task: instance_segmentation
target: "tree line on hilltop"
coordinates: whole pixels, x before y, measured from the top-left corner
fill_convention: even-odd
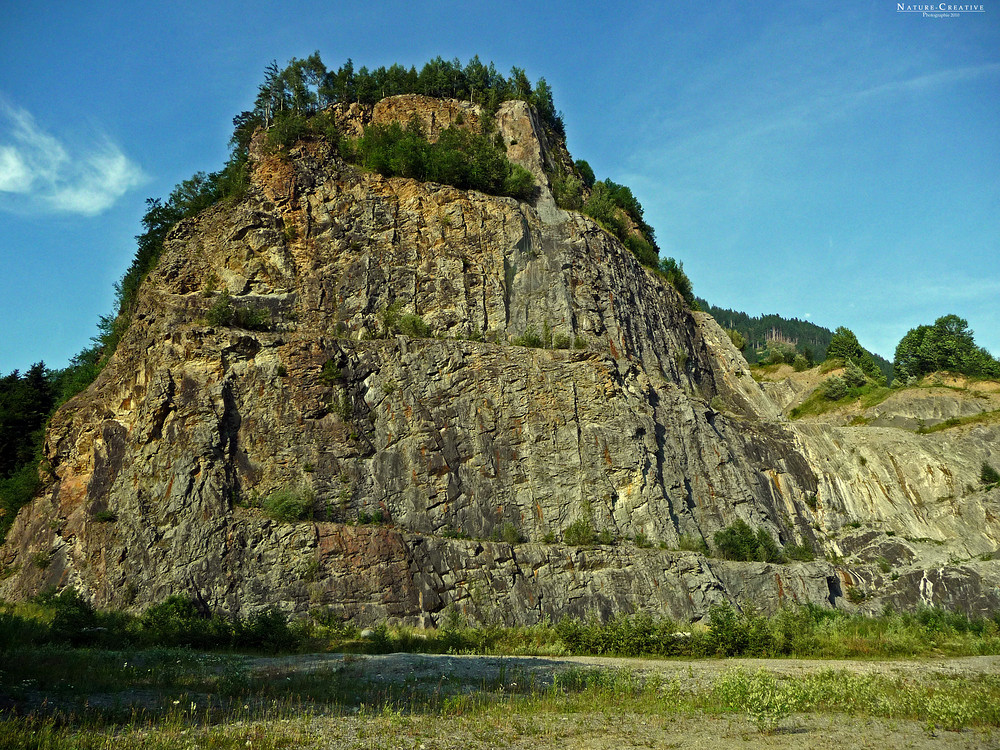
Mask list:
[[[983,347],[977,345],[966,320],[954,314],[942,316],[931,325],[920,325],[909,330],[896,346],[892,362],[862,347],[851,330],[842,326],[833,331],[796,318],[787,318],[774,314],[753,317],[742,312],[718,307],[698,297],[698,307],[710,313],[729,334],[734,343],[751,364],[789,363],[803,369],[828,360],[840,360],[854,363],[870,380],[884,384],[891,380],[903,385],[933,372],[946,371],[977,378],[1000,378],[1000,362]]]
[[[292,58],[283,70],[273,60],[265,70],[265,78],[259,89],[253,112],[260,116],[265,127],[286,112],[313,113],[333,104],[348,103],[374,104],[386,97],[405,94],[420,94],[437,98],[462,99],[481,106],[489,113],[495,113],[502,101],[523,100],[533,106],[545,126],[560,136],[564,135],[563,117],[555,109],[551,88],[543,76],[533,85],[523,69],[515,66],[507,77],[496,70],[494,63],[483,64],[477,55],[463,65],[459,59],[445,60],[439,56],[425,63],[418,73],[415,65],[408,68],[398,64],[382,66],[370,71],[364,65],[356,71],[350,58],[336,70],[328,70],[317,51],[304,60]]]
[[[775,314],[752,316],[740,311],[719,307],[699,298],[698,303],[702,310],[708,311],[723,328],[738,331],[745,340],[744,354],[751,364],[768,359],[772,354],[771,342],[780,341],[793,342],[797,353],[802,354],[812,362],[820,362],[826,360],[826,354],[833,332],[826,328],[794,317],[788,318]]]

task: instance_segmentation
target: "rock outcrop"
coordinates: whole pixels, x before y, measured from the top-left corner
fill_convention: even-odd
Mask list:
[[[162,259],[143,287],[134,319],[116,354],[91,388],[60,409],[46,434],[46,489],[18,518],[2,551],[1,598],[26,597],[49,585],[76,586],[100,606],[139,610],[174,593],[188,593],[223,611],[245,614],[276,604],[293,614],[321,610],[365,624],[387,619],[432,625],[452,606],[474,620],[525,624],[565,614],[602,617],[639,611],[695,620],[720,601],[770,610],[793,602],[850,608],[939,604],[981,613],[1000,605],[998,494],[975,489],[981,461],[997,459],[995,425],[924,437],[898,430],[790,424],[750,376],[746,363],[711,317],[688,310],[677,292],[586,216],[556,208],[545,174],[569,159],[522,102],[509,102],[495,118],[511,157],[535,175],[540,193],[534,204],[359,171],[321,141],[301,142],[287,158],[258,155],[248,196],[182,222],[170,233]],[[818,560],[784,565],[728,562],[693,552],[737,518],[768,531],[781,544],[814,551]],[[341,112],[346,128],[414,116],[429,128],[480,121],[472,105],[399,96],[370,109]],[[271,320],[264,332],[208,324],[205,316],[222,291]],[[311,504],[311,521],[273,521],[260,506],[277,491]],[[619,544],[578,546],[563,543],[574,525]],[[411,335],[425,323],[431,336],[382,335],[395,319]],[[547,346],[522,346],[532,332]]]

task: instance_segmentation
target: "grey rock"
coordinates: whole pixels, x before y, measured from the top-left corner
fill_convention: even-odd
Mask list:
[[[77,587],[97,605],[138,611],[175,593],[188,593],[225,612],[246,615],[275,604],[297,615],[319,610],[364,626],[387,620],[434,626],[455,608],[474,621],[527,624],[568,615],[603,618],[637,612],[697,621],[719,602],[769,611],[790,603],[857,609],[846,595],[852,586],[864,591],[863,607],[939,604],[978,612],[997,604],[998,563],[985,559],[1000,546],[996,493],[976,489],[980,462],[996,459],[996,426],[920,436],[895,430],[790,424],[751,377],[744,360],[712,318],[686,309],[678,293],[587,217],[554,207],[545,168],[569,158],[561,144],[549,143],[528,107],[510,102],[497,118],[511,153],[539,182],[537,205],[357,171],[321,143],[301,143],[287,160],[259,154],[248,196],[234,205],[218,205],[173,229],[158,267],[143,286],[133,324],[98,381],[55,414],[46,437],[44,490],[17,518],[0,555],[11,575],[0,582],[0,597],[20,600],[49,585]],[[820,560],[784,565],[724,561],[680,550],[739,519],[766,530],[781,544],[812,548]],[[358,124],[413,112],[434,122],[478,113],[418,97],[387,102],[380,109],[346,108],[341,116]],[[265,310],[273,323],[262,333],[205,324],[214,289],[228,289],[236,305]],[[311,521],[271,521],[260,506],[279,489],[312,500]],[[389,310],[421,317],[435,338],[383,335]],[[562,542],[572,524],[585,523],[619,544],[576,547]],[[564,346],[578,340],[584,348],[527,348],[513,343],[529,329]],[[40,550],[51,557],[46,568],[31,563]],[[643,548],[629,541],[638,536],[664,548]],[[101,510],[113,511],[116,522],[99,522]]]

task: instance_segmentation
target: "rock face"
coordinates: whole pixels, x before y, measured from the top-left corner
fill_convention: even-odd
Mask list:
[[[143,287],[134,320],[117,352],[93,386],[57,412],[46,437],[46,490],[19,516],[2,551],[1,598],[21,598],[50,585],[78,587],[99,606],[139,610],[174,593],[187,593],[229,613],[247,614],[276,603],[291,614],[319,610],[366,624],[388,619],[431,625],[453,606],[473,620],[525,624],[565,614],[604,617],[640,611],[695,620],[723,601],[770,610],[792,602],[851,608],[940,604],[982,613],[1000,606],[998,493],[975,490],[982,461],[998,462],[995,425],[921,436],[892,429],[792,426],[749,375],[746,363],[711,317],[687,310],[678,294],[589,218],[556,208],[544,173],[569,158],[522,102],[510,102],[495,118],[511,157],[537,176],[540,194],[534,204],[362,172],[342,162],[323,142],[301,143],[288,158],[258,157],[249,193],[237,204],[216,206],[173,229],[160,262]],[[737,518],[768,531],[780,543],[814,550],[818,561],[780,565],[720,561],[693,551]],[[399,96],[370,109],[341,112],[350,127],[415,116],[428,127],[479,122],[474,106]],[[265,332],[206,324],[205,315],[224,289],[238,306],[264,311],[272,323]],[[272,521],[259,506],[278,491],[311,504],[311,521]],[[616,545],[573,546],[571,526],[618,540]],[[426,323],[433,337],[382,334],[391,322],[412,334]],[[547,348],[520,346],[534,332]]]

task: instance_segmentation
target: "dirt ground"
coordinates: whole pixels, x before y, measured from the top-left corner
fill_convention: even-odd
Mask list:
[[[423,717],[385,720],[350,717],[312,720],[295,738],[293,746],[345,750],[403,749],[410,750],[628,750],[635,748],[683,748],[687,750],[895,750],[903,748],[918,750],[994,750],[1000,746],[1000,735],[976,730],[928,733],[919,722],[907,721],[868,720],[850,716],[791,716],[772,734],[761,734],[742,717],[699,714],[689,716],[673,715],[660,719],[624,713],[620,714],[547,714],[539,716],[440,720]]]
[[[301,728],[300,746],[349,749],[404,748],[415,750],[474,748],[622,750],[629,748],[770,748],[889,749],[1000,748],[1000,731],[978,728],[956,732],[931,729],[919,721],[878,719],[827,713],[791,715],[771,734],[760,734],[744,716],[681,711],[660,717],[643,714],[518,713],[499,711],[472,719],[417,716],[356,716],[315,718]],[[1000,656],[928,660],[868,661],[797,660],[793,659],[661,660],[584,657],[505,657],[397,654],[370,656],[326,654],[253,659],[251,669],[259,674],[348,669],[367,680],[414,684],[435,682],[471,692],[477,685],[529,681],[538,687],[551,683],[554,675],[573,667],[621,668],[644,674],[656,673],[669,680],[678,677],[685,692],[705,689],[727,670],[742,667],[754,672],[762,668],[778,676],[796,677],[825,670],[845,670],[859,674],[876,673],[920,682],[942,678],[1000,675]]]
[[[509,677],[518,674],[535,679],[535,685],[550,685],[554,675],[574,667],[596,667],[608,669],[625,669],[642,674],[658,674],[667,679],[678,676],[686,688],[693,690],[707,687],[726,671],[742,667],[751,671],[764,669],[778,676],[795,677],[827,670],[844,670],[857,674],[877,674],[923,681],[940,677],[971,677],[985,675],[1000,675],[1000,656],[979,656],[933,659],[889,660],[742,659],[738,658],[689,660],[570,656],[563,657],[450,655],[402,653],[383,655],[362,655],[332,653],[255,658],[250,663],[251,670],[257,673],[278,672],[285,673],[350,668],[359,670],[367,679],[403,682],[407,680],[424,681],[441,677],[472,685],[493,682],[502,675]]]

